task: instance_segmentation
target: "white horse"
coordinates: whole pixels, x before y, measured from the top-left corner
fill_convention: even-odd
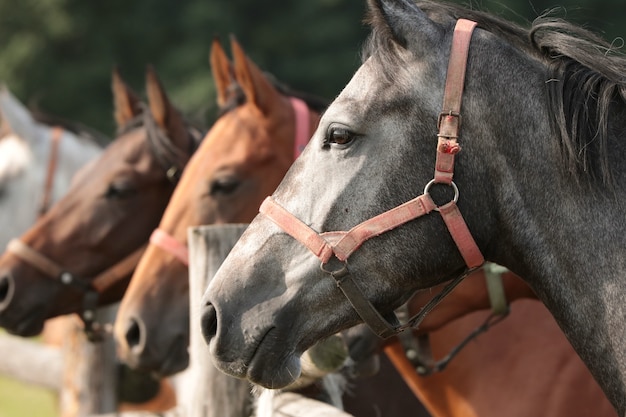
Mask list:
[[[66,192],[73,176],[82,166],[102,153],[102,147],[94,140],[92,135],[85,133],[74,133],[66,128],[61,128],[38,122],[22,103],[4,86],[0,86],[0,117],[2,134],[0,138],[0,248],[4,249],[9,241],[25,232],[36,220],[46,199],[50,203],[56,200]]]

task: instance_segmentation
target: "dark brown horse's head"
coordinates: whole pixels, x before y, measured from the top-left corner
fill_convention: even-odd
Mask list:
[[[136,262],[130,255],[140,250],[159,221],[163,211],[174,189],[176,181],[196,145],[198,135],[186,123],[167,97],[154,71],[150,67],[147,72],[148,107],[141,103],[115,70],[112,84],[119,135],[107,148],[101,156],[77,173],[66,196],[60,200],[18,240],[14,240],[0,259],[0,325],[13,333],[26,336],[40,333],[45,319],[64,314],[82,312],[86,323],[91,317],[83,310],[119,300],[124,292]]]
[[[172,197],[159,226],[159,233],[179,248],[177,258],[152,239],[137,268],[119,311],[115,329],[119,354],[132,366],[168,374],[178,371],[187,366],[188,358],[189,326],[188,273],[185,256],[188,226],[233,223],[247,223],[254,217],[263,198],[272,193],[294,160],[297,126],[303,126],[307,142],[318,121],[321,102],[317,104],[317,110],[312,110],[312,100],[305,106],[297,124],[291,95],[280,90],[246,55],[238,43],[232,40],[233,61],[232,65],[217,40],[212,44],[211,65],[218,92],[217,101],[222,113],[189,163]]]

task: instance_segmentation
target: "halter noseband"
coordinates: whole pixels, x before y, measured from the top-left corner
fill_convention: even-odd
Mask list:
[[[423,194],[397,207],[365,221],[348,231],[338,231],[322,233],[316,232],[269,197],[261,205],[260,212],[305,246],[321,260],[321,269],[332,276],[343,293],[366,324],[378,335],[383,338],[392,336],[409,327],[416,327],[431,310],[466,276],[484,263],[484,259],[469,230],[456,204],[458,189],[452,181],[455,155],[460,149],[457,141],[460,124],[460,111],[467,59],[471,37],[477,23],[460,18],[455,27],[444,93],[443,108],[438,120],[439,131],[434,179],[426,185]],[[391,323],[382,316],[365,296],[350,275],[347,260],[365,241],[433,211],[440,213],[467,266],[466,272],[450,283],[405,324],[397,324],[397,319],[394,314],[395,324]],[[429,195],[429,188],[435,183],[450,185],[455,191],[454,200],[438,208]],[[331,268],[329,263],[333,257],[343,263],[337,268]]]
[[[306,103],[302,100],[293,96],[289,98],[291,106],[294,111],[295,123],[294,152],[294,160],[298,157],[308,142],[311,135],[309,115],[309,109]],[[153,232],[150,238],[150,242],[164,251],[172,255],[187,267],[189,264],[188,246],[162,229],[157,228]]]
[[[98,301],[100,294],[125,277],[131,274],[145,251],[147,245],[143,245],[117,263],[103,271],[91,280],[84,279],[73,274],[66,269],[20,240],[21,239],[12,239],[8,244],[6,250],[27,263],[47,276],[58,281],[63,285],[73,287],[84,293],[83,306],[80,316],[84,323],[84,330],[88,339],[92,341],[97,341],[102,339],[103,326],[95,322],[95,310],[98,306]],[[175,162],[169,162],[165,156],[165,151],[160,149],[159,146],[164,146],[163,135],[156,127],[156,123],[150,123],[150,118],[145,116],[148,112],[144,111],[144,122],[148,132],[147,140],[156,159],[162,163],[168,180],[175,185],[183,168]],[[53,130],[53,146],[48,169],[48,177],[46,184],[51,183],[51,176],[55,170],[59,143],[61,135],[61,131]],[[189,152],[193,154],[201,138],[200,131],[190,127],[189,139],[190,138]],[[42,208],[47,209],[50,185],[46,185],[46,194]],[[157,146],[158,141],[163,142]]]
[[[85,332],[89,340],[99,340],[101,330],[95,322],[95,310],[98,305],[98,298],[103,291],[127,276],[132,272],[145,250],[146,245],[139,248],[108,269],[99,274],[92,280],[87,280],[73,274],[66,269],[37,251],[18,239],[12,239],[7,246],[6,250],[24,261],[47,276],[58,281],[64,286],[73,287],[84,292],[83,308],[81,312],[81,318],[85,325]]]

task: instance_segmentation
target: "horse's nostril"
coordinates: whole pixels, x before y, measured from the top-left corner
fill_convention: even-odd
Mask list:
[[[140,319],[136,318],[131,318],[125,334],[125,338],[129,349],[134,350],[141,349],[143,342],[143,324]]]
[[[202,333],[204,338],[207,343],[216,335],[217,327],[217,314],[216,310],[211,303],[207,303],[204,308],[202,313],[201,324]]]
[[[0,311],[4,310],[10,303],[14,290],[14,283],[11,275],[7,274],[0,276]]]

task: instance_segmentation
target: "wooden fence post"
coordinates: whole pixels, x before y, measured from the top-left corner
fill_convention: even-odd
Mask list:
[[[201,298],[208,283],[247,226],[241,225],[204,226],[189,228],[188,239],[190,250],[190,267],[189,271],[190,287],[190,366],[188,377],[189,387],[181,395],[179,406],[185,417],[246,417],[252,415],[251,388],[249,382],[227,376],[218,370],[212,364],[207,345],[200,332],[200,324]]]
[[[190,367],[188,371],[187,388],[181,393],[178,411],[185,417],[248,417],[256,414],[252,404],[251,385],[246,381],[227,376],[215,368],[212,364],[207,345],[201,334],[200,328],[201,298],[209,282],[247,226],[246,224],[228,224],[193,227],[188,230],[190,262],[189,277],[190,283]],[[273,397],[269,412],[273,417],[351,417],[351,415],[329,405],[290,392],[277,392]]]
[[[60,395],[60,417],[83,417],[95,414],[111,413],[117,411],[117,364],[114,341],[111,335],[106,334],[103,341],[93,343],[88,341],[82,328],[82,323],[76,317],[76,325],[71,327],[68,331],[63,348],[65,360],[65,364]],[[118,304],[99,309],[96,314],[96,320],[100,323],[112,323],[118,308]]]

